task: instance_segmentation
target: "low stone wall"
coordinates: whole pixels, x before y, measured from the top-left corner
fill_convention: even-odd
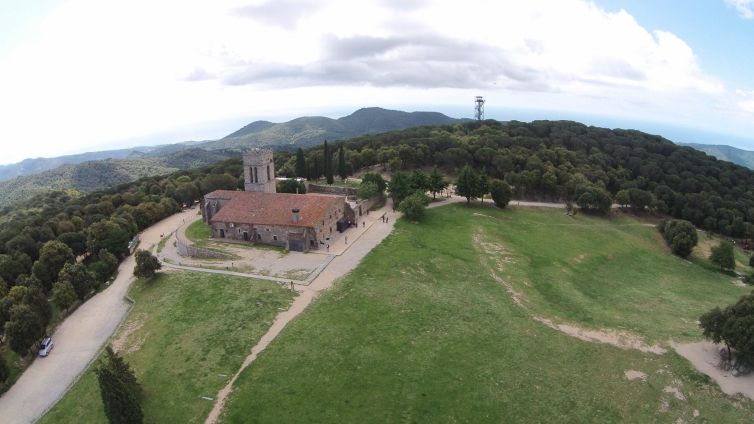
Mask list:
[[[189,245],[183,242],[178,238],[176,242],[176,247],[177,251],[181,256],[188,257],[200,258],[221,259],[232,259],[229,255],[223,253],[197,247]]]
[[[346,196],[354,196],[358,193],[356,188],[324,185],[309,184],[307,188],[307,193],[315,193],[330,194]]]

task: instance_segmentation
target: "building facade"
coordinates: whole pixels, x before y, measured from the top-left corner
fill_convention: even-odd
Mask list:
[[[299,194],[275,193],[274,167],[271,150],[252,149],[244,158],[245,191],[217,190],[205,195],[201,205],[204,222],[211,226],[213,238],[226,239],[279,246],[292,251],[307,251],[326,247],[336,231],[347,229],[355,219],[354,212],[347,203],[345,196],[318,194]]]

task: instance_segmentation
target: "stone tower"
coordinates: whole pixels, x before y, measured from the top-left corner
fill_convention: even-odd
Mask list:
[[[267,149],[253,148],[243,155],[245,186],[245,191],[254,192],[261,192],[276,193],[276,186],[273,156],[273,152]]]

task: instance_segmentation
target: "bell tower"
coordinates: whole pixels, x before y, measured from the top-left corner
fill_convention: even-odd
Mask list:
[[[245,191],[275,193],[276,187],[273,152],[268,149],[253,148],[243,155],[243,160],[245,184],[244,183]]]

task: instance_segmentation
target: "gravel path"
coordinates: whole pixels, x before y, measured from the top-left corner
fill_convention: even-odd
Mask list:
[[[334,282],[354,269],[365,256],[385,238],[389,235],[393,228],[395,221],[401,215],[387,206],[380,210],[371,212],[373,219],[369,227],[340,254],[334,258],[309,286],[297,287],[299,294],[289,309],[279,314],[268,331],[253,348],[239,369],[226,386],[218,393],[212,410],[204,423],[215,423],[222,412],[227,397],[231,392],[233,385],[240,373],[254,361],[257,357],[282,330],[290,321],[306,309],[313,299],[323,291],[331,287]],[[382,222],[379,218],[384,212],[389,219],[388,223]]]
[[[25,371],[19,379],[0,399],[0,421],[5,424],[28,423],[36,421],[59,400],[87,367],[116,329],[131,307],[124,299],[133,280],[134,257],[130,256],[119,266],[117,278],[109,287],[96,295],[83,304],[60,324],[52,336],[55,346],[50,355],[45,358],[37,358]],[[198,209],[189,209],[157,223],[142,233],[140,248],[147,248],[159,242],[161,234],[167,234],[177,228],[183,220],[196,215]]]

